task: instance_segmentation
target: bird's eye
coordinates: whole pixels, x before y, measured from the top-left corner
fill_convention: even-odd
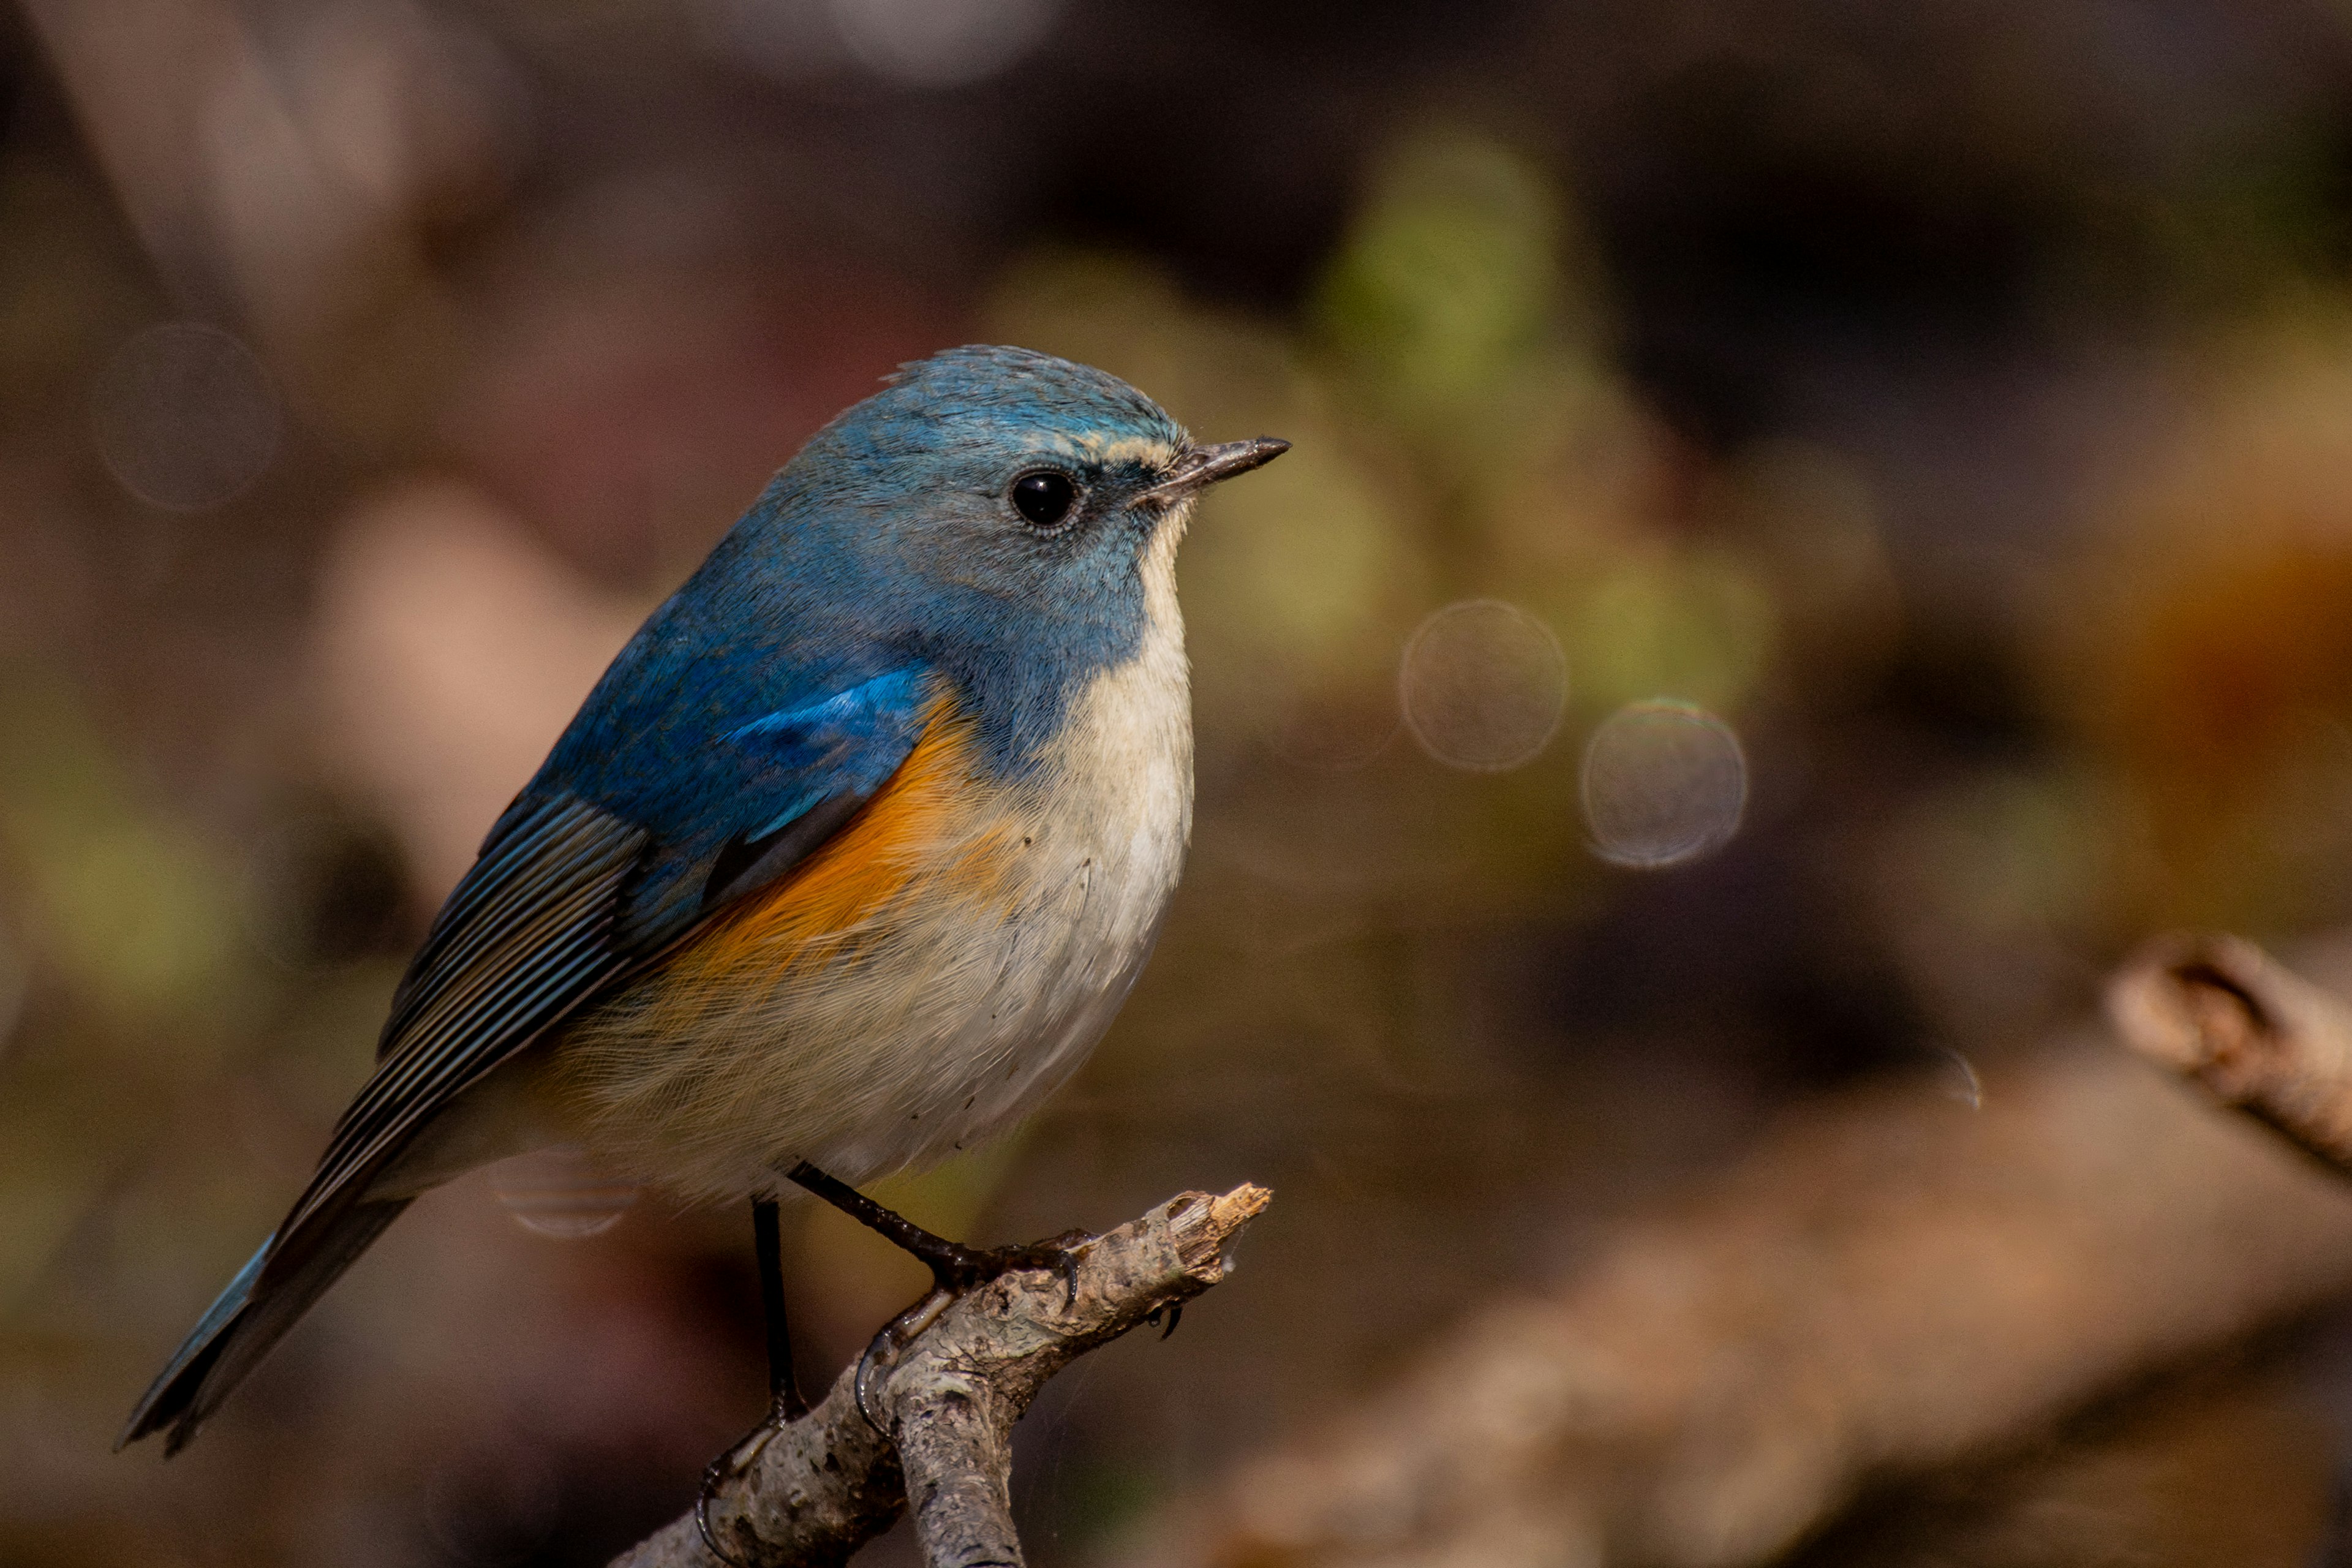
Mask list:
[[[1051,469],[1028,473],[1014,480],[1010,492],[1013,504],[1028,521],[1040,528],[1052,528],[1066,519],[1077,500],[1077,486],[1066,474]]]

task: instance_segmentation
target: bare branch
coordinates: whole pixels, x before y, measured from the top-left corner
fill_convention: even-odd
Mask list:
[[[2119,1035],[2132,1047],[2192,1079],[2221,1103],[2245,1110],[2343,1173],[2352,1174],[2352,1006],[2284,968],[2254,944],[2231,935],[2183,934],[2161,939],[2116,975],[2107,991],[2107,1014]]]
[[[896,1443],[876,1431],[856,1406],[854,1366],[845,1370],[814,1412],[766,1441],[722,1489],[709,1510],[716,1534],[748,1568],[815,1568],[845,1563],[856,1548],[888,1527],[912,1499],[919,1542],[933,1568],[1017,1568],[1023,1560],[1009,1512],[1010,1430],[1046,1381],[1069,1362],[1217,1284],[1230,1272],[1232,1242],[1271,1199],[1267,1190],[1247,1184],[1223,1195],[1186,1193],[1081,1247],[1074,1278],[1037,1270],[1009,1275],[945,1307],[900,1356],[873,1401]],[[614,1568],[716,1568],[688,1514],[614,1561]]]

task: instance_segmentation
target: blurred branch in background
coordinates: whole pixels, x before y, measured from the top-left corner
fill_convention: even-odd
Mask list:
[[[2094,1038],[2063,1037],[2030,1064],[1987,1075],[1979,1106],[1883,1084],[1801,1110],[1683,1210],[1630,1225],[1558,1293],[1490,1306],[1438,1342],[1401,1379],[1322,1430],[1236,1466],[1227,1482],[1170,1516],[1146,1521],[1128,1568],[1446,1563],[1507,1568],[1571,1563],[1722,1568],[1772,1561],[1849,1505],[1864,1487],[1990,1452],[2170,1363],[2315,1307],[2352,1283],[2352,1194],[2257,1131],[2216,1117]]]
[[[1049,1378],[1078,1356],[1172,1312],[1231,1272],[1231,1248],[1272,1195],[1246,1184],[1223,1195],[1185,1193],[1081,1247],[1074,1274],[1013,1273],[945,1307],[901,1352],[873,1396],[886,1436],[861,1411],[857,1385],[864,1363],[852,1363],[814,1411],[765,1438],[709,1504],[710,1530],[740,1568],[805,1568],[841,1563],[911,1506],[925,1561],[932,1568],[1019,1568],[1023,1557],[1011,1513],[1012,1428]],[[614,1568],[701,1568],[711,1560],[691,1514],[614,1561]]]

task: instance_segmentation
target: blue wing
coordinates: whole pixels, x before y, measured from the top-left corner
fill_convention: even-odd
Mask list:
[[[494,826],[476,864],[448,898],[394,995],[374,1071],[338,1123],[313,1178],[278,1231],[205,1316],[133,1412],[122,1442],[169,1426],[174,1449],[405,1204],[368,1197],[370,1180],[453,1100],[629,970],[656,955],[714,911],[780,877],[837,830],[908,757],[943,691],[921,665],[900,665],[782,706],[759,707],[757,689],[714,679],[661,682],[662,665],[680,663],[681,643],[662,643],[667,612],[625,649],[540,773]],[[766,689],[812,684],[774,679]]]
[[[729,726],[696,749],[691,774],[593,801],[573,791],[598,783],[544,773],[495,826],[476,866],[449,898],[399,988],[379,1045],[379,1066],[341,1121],[310,1185],[281,1236],[379,1166],[444,1104],[623,973],[663,950],[713,911],[782,875],[852,816],[911,752],[932,701],[932,677],[906,666],[814,701]]]

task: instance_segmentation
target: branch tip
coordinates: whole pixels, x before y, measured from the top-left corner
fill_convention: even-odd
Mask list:
[[[2109,1021],[2127,1047],[2189,1079],[2219,1103],[2244,1110],[2338,1169],[2352,1169],[2352,1007],[2287,969],[2253,943],[2225,934],[2177,934],[2156,941],[2116,973],[2105,996]]]
[[[1077,1248],[1074,1288],[979,1289],[952,1301],[908,1342],[882,1383],[878,1399],[895,1444],[877,1434],[858,1411],[855,1365],[843,1373],[820,1405],[764,1445],[745,1472],[724,1484],[711,1504],[712,1517],[743,1568],[840,1563],[911,1506],[927,1563],[961,1567],[1022,1562],[1009,1511],[1010,1429],[1046,1380],[1069,1361],[1221,1282],[1229,1269],[1232,1241],[1272,1200],[1269,1190],[1246,1183],[1224,1194],[1184,1193]],[[614,1568],[710,1568],[689,1515],[615,1560]]]

